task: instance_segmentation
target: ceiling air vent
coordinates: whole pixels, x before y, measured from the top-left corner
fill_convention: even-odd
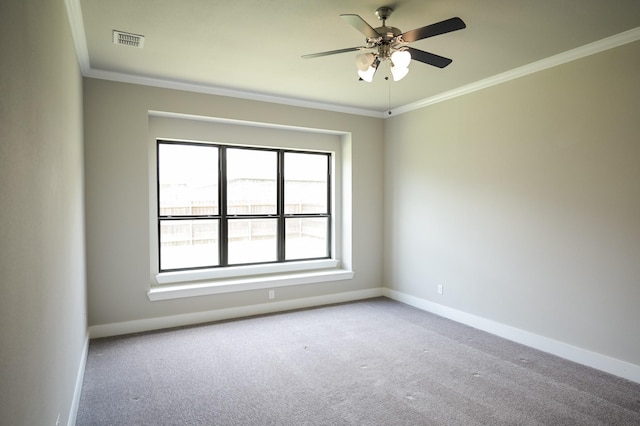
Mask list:
[[[113,43],[118,45],[122,45],[139,48],[143,48],[145,36],[119,31],[117,30],[113,30]]]

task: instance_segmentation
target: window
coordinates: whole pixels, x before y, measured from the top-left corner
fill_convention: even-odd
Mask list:
[[[156,111],[149,111],[147,150],[149,186],[148,232],[149,240],[149,286],[147,292],[148,300],[155,301],[340,281],[353,279],[352,232],[353,215],[352,196],[352,142],[350,133],[321,129]],[[252,189],[261,198],[241,208],[236,205],[230,193],[232,179],[236,180],[233,195]],[[265,203],[263,199],[272,198],[273,173],[275,173],[276,202]],[[240,246],[252,243],[256,249],[251,252]],[[275,169],[263,167],[275,161]]]
[[[332,212],[331,203],[331,153],[310,151],[234,146],[218,144],[157,140],[157,215],[159,272],[287,262],[331,258]]]

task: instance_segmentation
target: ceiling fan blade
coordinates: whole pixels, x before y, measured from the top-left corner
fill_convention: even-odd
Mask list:
[[[346,21],[356,29],[369,38],[376,38],[381,37],[379,33],[358,15],[354,14],[342,14],[339,16]]]
[[[466,28],[466,24],[459,17],[455,17],[423,27],[406,32],[402,34],[402,38],[405,42],[409,43],[426,38],[431,37],[450,32],[460,30]]]
[[[412,59],[430,65],[440,68],[443,68],[449,65],[452,61],[452,59],[447,58],[417,49],[409,47],[407,49],[410,53]]]
[[[337,54],[349,52],[362,50],[367,48],[362,46],[360,47],[354,47],[335,50],[310,54],[302,55],[302,58],[307,59],[320,57]]]

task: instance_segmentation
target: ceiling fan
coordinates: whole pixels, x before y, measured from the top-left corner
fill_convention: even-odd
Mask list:
[[[452,18],[403,33],[397,28],[386,25],[386,21],[394,10],[384,5],[374,12],[383,25],[375,29],[357,14],[341,14],[340,17],[366,36],[366,45],[311,54],[301,56],[306,59],[356,51],[374,50],[369,52],[357,55],[356,62],[360,79],[371,83],[381,61],[388,60],[394,81],[398,81],[407,75],[409,63],[414,60],[440,68],[448,66],[453,60],[431,53],[410,47],[407,44],[423,39],[466,28],[464,21],[458,17]]]

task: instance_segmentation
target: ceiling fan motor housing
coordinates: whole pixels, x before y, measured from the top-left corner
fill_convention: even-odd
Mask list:
[[[374,29],[381,36],[378,38],[367,38],[367,43],[372,47],[378,47],[378,54],[381,59],[390,58],[391,53],[403,45],[398,41],[398,37],[403,33],[398,28],[387,26],[382,26]]]
[[[388,26],[380,26],[382,27],[375,28],[375,31],[379,33],[382,38],[383,42],[387,42],[388,43],[392,41],[397,37],[402,34],[401,30],[397,28]]]

